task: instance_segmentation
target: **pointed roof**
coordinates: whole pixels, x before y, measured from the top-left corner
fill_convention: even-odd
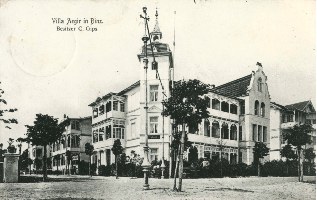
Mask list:
[[[156,19],[155,25],[153,31],[149,34],[154,35],[158,35],[160,38],[161,39],[162,37],[162,33],[159,27],[158,18],[158,12],[156,8],[156,15],[155,13]]]
[[[221,95],[232,97],[237,97],[246,96],[247,94],[248,87],[249,87],[252,76],[252,74],[248,75],[230,82],[224,84],[216,87],[211,90],[211,91]]]
[[[304,109],[308,106],[306,105],[312,104],[310,100],[306,101],[305,101],[293,104],[288,105],[284,106],[288,109],[294,109],[302,111],[304,111]]]

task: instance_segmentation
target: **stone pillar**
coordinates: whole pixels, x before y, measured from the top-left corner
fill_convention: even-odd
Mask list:
[[[3,181],[7,183],[14,183],[18,182],[18,168],[19,154],[11,153],[5,153],[4,156],[4,179]]]

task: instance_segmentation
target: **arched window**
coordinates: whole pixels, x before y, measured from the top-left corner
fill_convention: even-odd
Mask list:
[[[212,109],[219,110],[220,110],[220,101],[217,99],[212,99]]]
[[[237,114],[237,105],[233,104],[230,104],[230,113],[235,114]]]
[[[227,102],[223,101],[222,103],[221,101],[221,111],[225,112],[229,112],[229,104]]]
[[[262,78],[260,77],[257,82],[258,90],[260,92],[262,92]]]
[[[259,102],[260,101],[256,100],[254,106],[254,113],[255,115],[259,115]]]
[[[219,138],[220,136],[220,131],[219,128],[220,130],[219,123],[216,121],[214,121],[212,124],[212,137]]]
[[[208,119],[207,118],[204,122],[204,136],[210,137],[210,123]]]
[[[206,96],[205,98],[207,102],[207,107],[210,108],[210,98]]]
[[[230,140],[237,140],[237,129],[236,125],[232,124],[234,125],[231,125],[230,130]]]
[[[261,106],[261,108],[260,113],[262,117],[265,117],[265,105],[262,101]]]
[[[224,123],[222,125],[221,131],[221,135],[223,139],[229,139],[229,131],[228,124]]]

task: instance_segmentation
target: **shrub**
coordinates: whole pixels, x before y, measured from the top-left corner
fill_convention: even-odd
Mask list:
[[[110,176],[111,174],[111,166],[100,165],[98,168],[98,175],[103,176]]]
[[[84,161],[85,160],[81,160],[78,165],[79,176],[80,175],[89,175],[89,163]]]

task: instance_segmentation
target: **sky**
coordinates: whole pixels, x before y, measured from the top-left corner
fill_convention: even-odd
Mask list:
[[[70,117],[83,117],[91,115],[91,109],[88,105],[98,97],[110,92],[117,92],[127,87],[139,79],[140,65],[136,55],[140,52],[142,43],[141,38],[144,34],[144,23],[140,17],[144,5],[148,8],[150,31],[154,27],[156,7],[159,14],[158,18],[160,27],[163,34],[162,42],[168,43],[173,51],[174,28],[175,30],[175,79],[184,79],[197,78],[206,83],[219,85],[249,74],[256,69],[256,63],[261,62],[267,78],[271,101],[285,105],[311,99],[316,106],[316,59],[315,54],[316,8],[315,1],[208,1],[194,0],[173,1],[117,0],[100,1],[96,0],[62,1],[0,1],[0,75],[1,87],[5,92],[4,97],[8,103],[7,105],[0,104],[1,108],[17,108],[19,111],[5,116],[18,118],[19,124],[11,125],[12,129],[5,129],[3,124],[0,124],[0,141],[6,148],[8,138],[23,137],[26,131],[25,125],[32,125],[37,113],[48,114],[60,119],[66,114]],[[66,25],[67,18],[82,20],[79,25]],[[76,31],[57,31],[57,27],[75,27]],[[97,31],[78,31],[79,26],[92,28]],[[65,19],[64,23],[54,24],[52,18]],[[91,24],[91,18],[101,20],[103,24]],[[83,23],[84,18],[90,23]]]

